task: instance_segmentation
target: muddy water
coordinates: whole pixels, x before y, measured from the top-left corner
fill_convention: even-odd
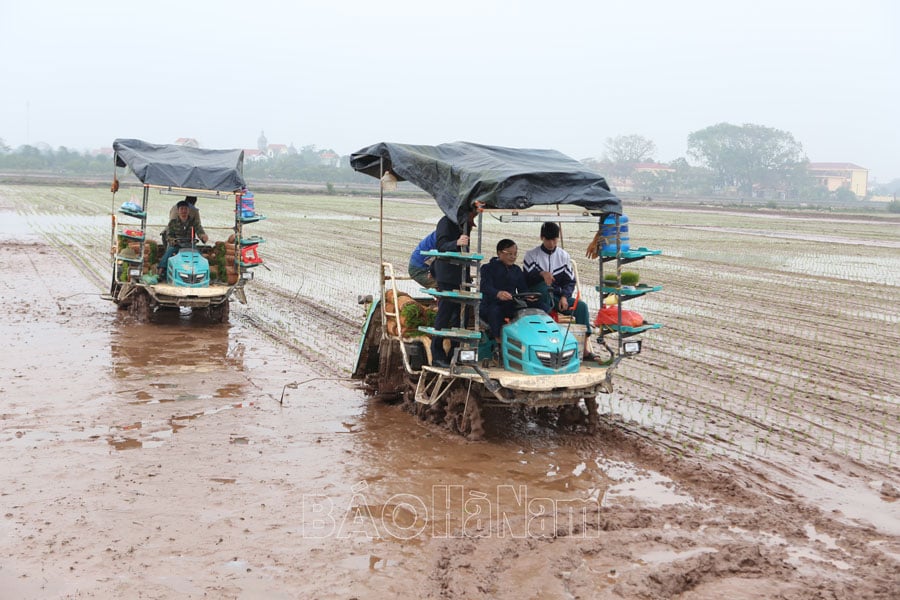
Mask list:
[[[621,505],[646,506],[694,502],[691,496],[677,493],[669,479],[655,472],[639,469],[634,464],[609,460],[580,433],[569,433],[539,426],[507,411],[498,410],[490,415],[487,428],[490,444],[473,444],[422,424],[403,411],[369,405],[358,422],[347,425],[359,433],[353,438],[357,464],[349,468],[365,490],[365,497],[378,499],[376,522],[401,500],[407,504],[403,510],[415,512],[417,524],[406,533],[437,537],[473,535],[496,526],[508,528],[509,535],[524,535],[536,527],[548,526],[539,519],[549,507],[572,509],[577,511],[597,513],[600,507]],[[554,523],[561,528],[568,523]]]
[[[135,582],[164,598],[215,590],[224,577],[224,597],[296,597],[296,593],[350,595],[374,590],[405,595],[423,585],[439,555],[434,541],[462,542],[470,536],[503,536],[514,539],[581,531],[602,507],[692,501],[674,491],[668,478],[604,457],[579,434],[560,433],[507,413],[489,415],[490,443],[473,444],[423,424],[400,409],[367,399],[351,382],[309,369],[297,355],[259,336],[236,313],[230,325],[209,325],[177,310],[155,315],[153,324],[139,325],[104,301],[75,270],[61,269],[52,251],[40,246],[6,246],[0,249],[0,258],[7,266],[26,253],[30,258],[26,276],[3,279],[4,296],[22,298],[0,321],[0,333],[9,345],[1,368],[0,453],[4,460],[0,554],[10,557],[0,572],[0,588],[18,597],[53,597],[77,591],[128,597]]]
[[[0,334],[5,343],[0,382],[0,598],[102,597],[349,598],[424,596],[449,598],[682,597],[788,597],[888,597],[897,588],[900,541],[890,528],[848,525],[843,515],[817,509],[796,486],[801,462],[778,481],[767,481],[735,460],[684,461],[666,452],[663,439],[646,437],[648,427],[607,418],[598,438],[552,429],[536,420],[509,413],[489,414],[487,442],[473,444],[421,423],[398,408],[370,400],[332,368],[259,332],[253,317],[260,304],[233,311],[230,325],[210,326],[179,312],[159,314],[152,325],[138,325],[99,297],[100,290],[50,246],[25,233],[0,247],[0,296],[10,300],[0,318]],[[896,490],[885,480],[874,495],[873,511],[896,506]],[[859,465],[848,462],[831,468],[858,480]],[[329,336],[321,317],[308,320],[312,329]],[[298,319],[308,313],[306,306],[293,306]]]

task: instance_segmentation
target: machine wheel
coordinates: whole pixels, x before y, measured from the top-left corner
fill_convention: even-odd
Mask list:
[[[457,385],[448,393],[445,417],[445,422],[450,430],[465,436],[469,439],[474,441],[481,440],[484,435],[483,418],[479,398],[470,392],[467,386]]]
[[[227,323],[229,318],[230,308],[230,301],[227,300],[217,305],[211,305],[206,308],[206,315],[209,321],[216,323]]]
[[[558,428],[574,428],[579,425],[586,424],[586,418],[579,404],[570,404],[559,407],[558,411],[557,422],[556,424]]]
[[[395,340],[382,341],[379,351],[378,398],[388,402],[402,401],[406,387],[407,374],[404,367],[399,342]]]
[[[585,398],[585,405],[587,410],[586,425],[588,434],[593,435],[598,432],[600,424],[600,418],[598,410],[599,403],[596,397]]]
[[[417,379],[412,376],[409,376],[406,381],[406,386],[403,395],[403,400],[402,407],[404,411],[414,415],[417,415],[417,403],[415,400],[415,394],[417,386]]]
[[[144,290],[137,290],[135,293],[131,303],[128,308],[130,316],[139,323],[146,323],[150,321],[152,310],[150,303],[150,297]]]

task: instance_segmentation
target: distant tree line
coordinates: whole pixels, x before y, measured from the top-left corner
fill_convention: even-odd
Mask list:
[[[62,146],[55,150],[44,144],[36,146],[24,145],[11,149],[0,137],[0,172],[19,174],[36,174],[79,177],[111,177],[113,172],[111,155],[75,151]],[[337,165],[322,165],[321,153],[312,146],[307,146],[299,151],[259,161],[244,160],[244,177],[249,181],[292,182],[310,182],[328,184],[355,184],[376,182],[371,177],[358,173],[349,167],[349,157],[342,157]]]
[[[848,189],[842,188],[832,192],[815,182],[807,171],[808,161],[799,142],[788,132],[753,124],[736,125],[721,123],[688,134],[687,153],[694,165],[683,156],[661,166],[654,163],[656,148],[654,141],[639,135],[624,135],[606,139],[604,156],[599,159],[583,159],[586,165],[606,175],[614,188],[617,182],[627,181],[633,192],[645,195],[730,196],[744,198],[795,199],[815,202],[850,201],[859,199]],[[334,154],[311,145],[274,157],[258,160],[251,157],[244,161],[244,175],[249,182],[304,182],[325,184],[330,192],[337,185],[372,184],[375,180],[350,169],[348,155],[335,160]],[[20,146],[12,150],[0,137],[0,173],[35,173],[77,177],[107,176],[112,173],[112,158],[107,155],[76,151],[63,147],[54,150],[45,144]],[[900,210],[900,178],[885,184],[871,186],[870,193],[896,196],[889,209]]]
[[[664,165],[654,165],[655,143],[639,135],[625,135],[606,139],[606,153],[599,159],[584,159],[586,163],[609,176],[613,183],[627,180],[633,191],[644,195],[661,194],[734,196],[744,198],[792,199],[818,202],[860,200],[848,187],[830,191],[816,181],[807,170],[809,162],[803,152],[802,145],[788,132],[753,124],[736,125],[721,123],[691,133],[688,137],[687,153],[695,165],[682,156]],[[889,183],[871,186],[868,194],[889,195],[900,193],[900,178]]]
[[[112,173],[111,157],[80,152],[62,147],[54,150],[44,145],[39,146],[23,145],[12,151],[0,138],[0,171],[7,172],[30,172],[59,175],[88,176],[96,176]]]

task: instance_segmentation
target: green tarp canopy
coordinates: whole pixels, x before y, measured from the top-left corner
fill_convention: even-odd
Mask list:
[[[510,148],[463,142],[448,143],[435,146],[402,144],[382,142],[362,149],[351,155],[351,166],[358,171],[379,179],[387,171],[391,171],[398,181],[409,181],[434,197],[444,214],[458,223],[464,222],[464,216],[475,202],[483,202],[487,208],[522,209],[537,205],[577,205],[592,212],[622,214],[621,200],[611,192],[603,176],[587,168],[584,164],[555,150]]]
[[[232,192],[246,187],[242,172],[243,164],[243,150],[224,150],[206,149],[177,145],[166,145],[152,144],[138,139],[116,139],[112,145],[116,155],[115,159],[117,167],[130,167],[141,182],[150,185],[225,192]]]

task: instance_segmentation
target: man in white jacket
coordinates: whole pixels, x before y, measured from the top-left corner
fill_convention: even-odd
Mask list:
[[[583,299],[575,300],[574,296],[576,281],[569,253],[558,247],[560,228],[556,222],[544,222],[540,234],[542,243],[525,254],[523,265],[529,289],[542,294],[541,307],[549,313],[555,309],[558,313],[569,315],[574,314],[576,323],[585,325],[590,335],[589,310]]]

